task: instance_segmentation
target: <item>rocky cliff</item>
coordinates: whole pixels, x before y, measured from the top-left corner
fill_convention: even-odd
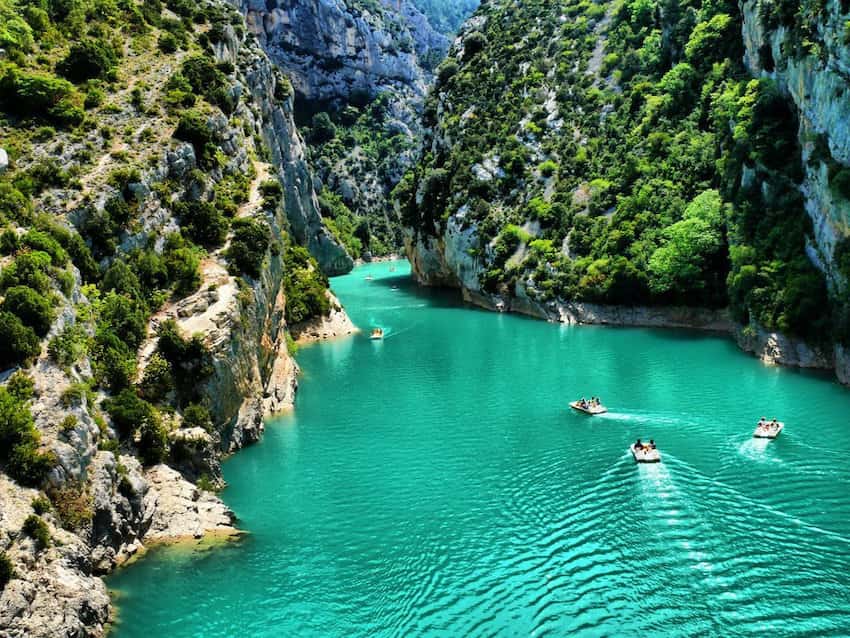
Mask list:
[[[82,128],[49,128],[12,114],[3,121],[10,158],[1,188],[4,235],[1,269],[4,322],[8,316],[11,275],[39,289],[47,289],[49,327],[34,351],[3,349],[4,362],[19,356],[19,365],[0,374],[0,413],[6,446],[15,411],[32,417],[33,428],[20,420],[22,442],[15,449],[47,471],[44,479],[3,450],[2,467],[19,481],[0,475],[0,635],[14,637],[103,636],[111,604],[101,577],[152,542],[196,539],[210,533],[236,537],[236,518],[212,491],[222,485],[220,457],[260,438],[264,417],[292,407],[298,369],[288,350],[288,292],[299,296],[300,317],[314,308],[330,312],[322,274],[350,270],[353,261],[324,227],[302,141],[293,121],[293,91],[233,10],[225,2],[208,2],[191,9],[176,4],[136,25],[148,38],[124,40],[108,86],[109,103],[91,101]],[[20,190],[49,163],[51,171],[68,170],[32,191]],[[0,82],[28,71],[23,57],[0,69]],[[172,11],[189,11],[200,28],[187,33]],[[43,274],[23,280],[24,264],[39,257]],[[172,31],[186,38],[175,50],[160,43]],[[19,333],[26,337],[29,326],[10,318]],[[207,78],[193,90],[190,80],[196,73]]]
[[[334,228],[356,256],[388,253],[400,246],[399,223],[387,201],[390,192],[413,161],[415,148],[421,136],[421,110],[433,68],[444,56],[449,44],[447,36],[434,30],[426,17],[408,0],[384,0],[380,2],[363,2],[359,0],[286,0],[271,2],[246,1],[241,4],[247,22],[273,60],[292,80],[303,123],[310,128],[311,161],[319,179],[319,186],[340,197],[350,211],[342,211],[337,207],[325,207],[325,212],[335,218]],[[329,117],[322,125],[312,119],[317,112]]]
[[[713,6],[651,2],[646,7],[568,2],[558,8],[544,2],[513,3],[487,2],[463,28],[426,103],[426,135],[420,161],[399,186],[396,200],[407,227],[405,242],[415,275],[423,284],[459,287],[470,301],[495,309],[520,311],[553,320],[711,326],[734,334],[741,347],[772,363],[832,369],[846,383],[848,326],[848,212],[850,205],[847,136],[845,6],[831,1],[796,14],[756,1]],[[706,320],[728,306],[730,321]]]

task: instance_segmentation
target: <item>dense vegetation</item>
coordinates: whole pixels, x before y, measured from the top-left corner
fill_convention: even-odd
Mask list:
[[[29,366],[44,353],[74,380],[60,398],[68,414],[51,425],[65,438],[78,426],[77,410],[86,409],[100,428],[99,447],[136,453],[145,465],[169,459],[169,430],[180,426],[179,411],[187,410],[188,425],[211,421],[208,410],[201,420],[204,381],[213,373],[210,351],[201,336],[184,334],[175,322],[160,322],[157,345],[140,374],[139,350],[150,335],[150,317],[166,305],[196,292],[203,284],[202,260],[224,263],[242,291],[239,303],[251,304],[251,289],[269,259],[282,255],[282,241],[272,239],[270,221],[280,210],[282,190],[276,178],[263,185],[263,201],[247,206],[256,163],[266,159],[267,148],[236,113],[242,97],[232,89],[237,78],[234,64],[217,61],[212,48],[230,33],[243,33],[243,17],[224,3],[147,0],[0,0],[0,141],[12,163],[0,177],[0,370]],[[0,391],[0,468],[20,483],[39,487],[57,458],[44,451],[29,407],[33,392],[19,372]],[[326,282],[304,250],[292,264],[286,285],[300,319],[327,311]],[[73,527],[91,516],[84,485],[50,492],[57,513]],[[183,175],[150,171],[183,141],[191,144],[198,162]],[[248,171],[232,158],[221,131],[243,131],[249,151]],[[153,202],[170,221],[159,229],[148,225]],[[44,540],[39,520],[31,520],[28,528],[37,540]]]
[[[407,225],[426,237],[444,232],[450,217],[462,227],[476,227],[476,242],[469,251],[485,271],[480,282],[486,291],[510,295],[518,281],[542,303],[557,298],[624,304],[680,304],[731,308],[736,318],[818,341],[826,340],[839,324],[840,302],[831,318],[825,281],[804,253],[810,226],[798,188],[802,175],[795,112],[770,79],[750,80],[742,63],[741,18],[737,2],[645,0],[598,4],[584,0],[532,0],[520,3],[491,1],[480,9],[488,18],[482,31],[467,32],[459,46],[460,64],[452,57],[438,69],[437,84],[426,106],[426,121],[432,132],[419,165],[402,180],[395,193]]]

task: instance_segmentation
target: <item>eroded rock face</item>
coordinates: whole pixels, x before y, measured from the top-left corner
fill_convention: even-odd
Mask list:
[[[430,54],[443,55],[448,47],[448,40],[433,30],[424,16],[406,0],[385,0],[383,12],[372,12],[351,7],[342,0],[243,0],[242,7],[248,26],[258,37],[271,58],[290,75],[296,91],[306,99],[324,101],[339,98],[347,99],[358,90],[373,94],[379,89],[393,86],[409,88],[421,95],[425,93],[427,80],[418,61]],[[396,32],[401,28],[406,38],[399,38]]]
[[[791,98],[796,106],[800,121],[799,135],[803,154],[802,160],[805,172],[802,190],[806,199],[806,209],[813,223],[813,240],[810,244],[809,254],[814,264],[824,272],[833,287],[842,286],[834,258],[835,248],[839,241],[850,235],[850,203],[830,189],[828,157],[822,157],[825,143],[831,160],[846,166],[850,165],[850,88],[847,79],[850,68],[850,47],[846,46],[845,31],[846,16],[839,0],[828,0],[817,24],[818,35],[822,41],[820,55],[791,52],[785,43],[789,36],[788,29],[780,26],[768,32],[760,17],[757,0],[747,0],[742,6],[744,20],[743,37],[746,48],[745,61],[752,74],[772,77]]]

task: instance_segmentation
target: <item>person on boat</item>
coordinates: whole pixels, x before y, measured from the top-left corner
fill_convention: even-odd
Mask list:
[[[760,427],[764,427],[766,424],[766,418],[763,416],[762,416],[759,421],[758,426]]]
[[[776,429],[777,429],[779,425],[776,419],[774,418],[773,418],[770,424],[771,428]]]
[[[585,409],[588,408],[588,403],[584,397],[582,397],[579,403],[580,406]]]
[[[638,438],[635,444],[635,448],[638,450],[642,450],[643,448],[643,444],[640,438]]]
[[[650,449],[654,450],[656,449],[656,445],[653,438],[652,440],[651,438],[649,445]]]

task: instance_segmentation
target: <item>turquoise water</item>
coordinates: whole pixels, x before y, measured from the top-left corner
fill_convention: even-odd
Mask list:
[[[332,282],[357,325],[385,327],[386,340],[372,343],[365,336],[304,349],[297,355],[304,371],[295,414],[270,423],[264,441],[227,461],[225,497],[251,535],[236,545],[199,554],[164,548],[113,578],[121,618],[115,637],[428,636],[701,635],[848,636],[850,627],[850,394],[826,378],[761,365],[723,338],[678,331],[561,326],[462,307],[453,294],[424,291],[411,284],[406,265],[377,264]],[[636,437],[655,438],[664,457],[658,466],[635,466],[626,448]],[[569,399],[601,394],[611,414],[590,418],[564,409]],[[750,438],[756,419],[777,416],[788,424],[779,439],[770,443]]]

